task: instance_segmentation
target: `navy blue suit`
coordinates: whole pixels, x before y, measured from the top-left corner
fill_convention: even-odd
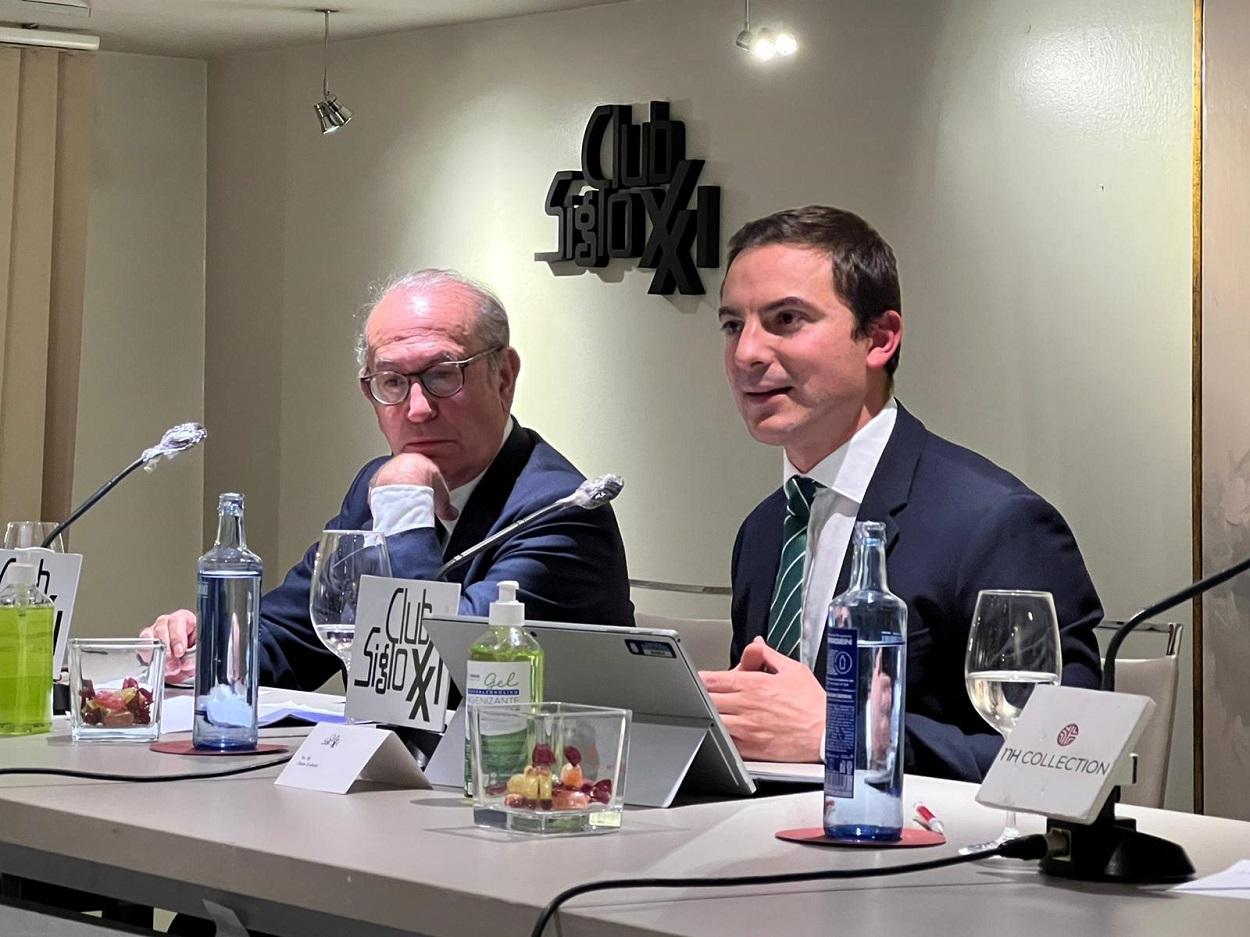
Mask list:
[[[964,686],[964,659],[977,592],[984,589],[1026,589],[1052,592],[1060,625],[1064,684],[1095,689],[1100,685],[1100,662],[1093,629],[1102,619],[1101,605],[1070,529],[1055,509],[1016,478],[980,456],[932,434],[900,405],[893,431],[866,492],[857,519],[882,521],[886,526],[888,583],[908,605],[908,650],[905,770],[914,773],[979,782],[1001,745],[1001,737],[973,710]],[[733,664],[756,635],[765,635],[780,555],[785,499],[779,488],[747,517],[738,533],[732,557]],[[851,551],[849,546],[834,594],[845,592],[849,578]],[[826,649],[823,641],[814,673],[824,683]]]
[[[548,517],[448,573],[448,580],[462,583],[460,614],[485,615],[497,594],[497,582],[516,579],[528,619],[633,625],[624,550],[616,520],[610,506],[589,511],[571,508]],[[574,491],[585,479],[572,464],[534,432],[515,424],[508,438],[470,496],[444,552],[434,528],[405,531],[386,538],[394,577],[431,580],[446,556],[451,557],[524,516]],[[339,669],[338,659],[318,640],[309,617],[310,582],[316,551],[315,543],[280,585],[261,600],[260,671],[262,684],[314,690]],[[367,463],[354,479],[338,515],[325,524],[327,529],[370,529],[373,523],[368,501],[369,483],[386,456]]]

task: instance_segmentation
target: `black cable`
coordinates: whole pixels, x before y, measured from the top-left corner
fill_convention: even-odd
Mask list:
[[[130,775],[114,774],[59,768],[36,768],[30,767],[0,768],[0,776],[9,775],[46,775],[95,780],[115,781],[135,783],[152,783],[185,780],[226,777],[264,769],[284,764],[290,760],[292,756],[288,755],[281,758],[215,772],[175,774],[171,775]]]
[[[643,878],[606,880],[574,886],[558,894],[541,912],[531,933],[531,937],[541,937],[546,926],[562,904],[574,897],[591,892],[616,889],[724,887],[785,884],[810,881],[879,876],[931,870],[998,856],[1028,860],[1044,858],[1065,848],[1065,844],[1042,833],[1010,840],[994,848],[971,853],[951,856],[920,862],[870,869],[838,869],[765,875],[701,878]]]

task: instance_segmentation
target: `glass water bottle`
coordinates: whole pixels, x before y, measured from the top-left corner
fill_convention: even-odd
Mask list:
[[[214,547],[198,560],[198,593],[197,658],[195,681],[195,716],[192,739],[195,748],[219,750],[248,749],[256,747],[257,733],[259,605],[263,562],[247,548],[243,522],[244,495],[236,493],[220,494],[218,530]]]

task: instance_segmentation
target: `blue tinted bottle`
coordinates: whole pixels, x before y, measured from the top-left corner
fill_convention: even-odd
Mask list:
[[[858,522],[854,529],[851,578],[848,590],[832,600],[827,622],[825,781],[824,828],[828,837],[878,841],[899,840],[903,824],[903,716],[905,708],[907,607],[904,601],[888,591],[885,564],[885,530],[882,522]]]
[[[255,748],[257,735],[259,606],[262,569],[261,559],[247,548],[243,520],[244,495],[226,492],[219,497],[219,522],[215,545],[198,562],[197,593],[198,598],[197,651],[195,682],[195,713],[192,738],[195,748],[222,750]]]

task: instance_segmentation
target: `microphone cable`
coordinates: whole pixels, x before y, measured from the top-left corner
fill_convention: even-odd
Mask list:
[[[228,777],[282,765],[290,761],[292,754],[280,758],[214,772],[173,774],[167,775],[127,775],[61,768],[15,767],[0,767],[0,776],[15,775],[43,775],[92,780],[115,781],[134,783],[150,783]]]
[[[1065,852],[1069,845],[1066,837],[1056,832],[1017,837],[993,848],[924,861],[871,869],[837,869],[749,876],[690,878],[646,878],[612,879],[581,884],[562,891],[543,908],[531,932],[531,937],[542,937],[543,932],[562,904],[574,897],[597,891],[646,888],[709,888],[787,884],[801,882],[882,876],[931,870],[996,857],[1038,860]]]

